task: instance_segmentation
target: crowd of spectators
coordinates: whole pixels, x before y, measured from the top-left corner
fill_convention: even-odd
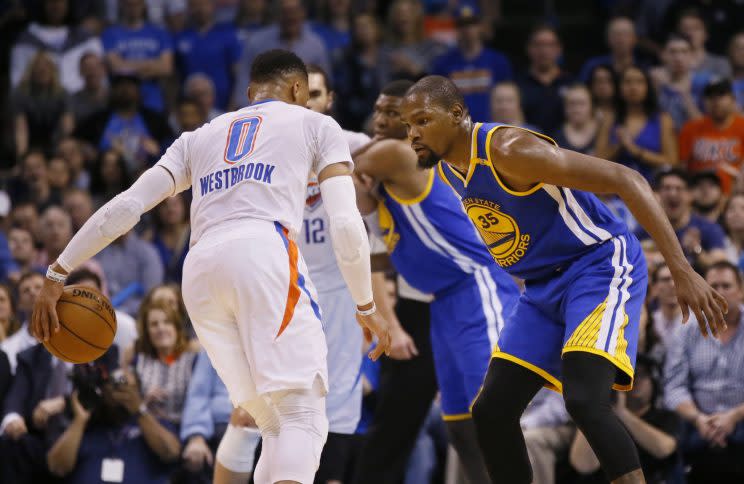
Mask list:
[[[622,201],[610,194],[601,197],[643,242],[651,275],[633,391],[615,396],[615,410],[637,444],[648,483],[744,483],[744,309],[744,29],[744,7],[737,1],[675,0],[568,2],[587,9],[583,25],[570,25],[544,2],[520,26],[510,26],[509,1],[467,0],[10,0],[0,3],[0,57],[5,63],[2,124],[8,133],[0,144],[0,482],[209,482],[216,449],[228,425],[249,425],[250,418],[232,409],[224,387],[199,346],[181,300],[179,285],[190,232],[188,191],[161,203],[134,228],[69,277],[69,282],[95,287],[111,298],[119,323],[115,345],[93,364],[74,366],[54,358],[28,333],[28,319],[45,270],[95,210],[125,188],[158,158],[176,137],[245,104],[251,59],[268,48],[286,48],[325,70],[336,95],[333,115],[345,129],[365,131],[379,90],[390,80],[436,74],[450,77],[462,91],[473,119],[516,125],[552,136],[561,146],[621,163],[642,173],[652,185],[689,261],[729,302],[728,328],[719,339],[703,339],[694,322],[683,326],[670,269]],[[522,420],[536,484],[604,482],[596,457],[570,420],[559,395],[546,390],[540,392]],[[435,403],[410,460],[406,483],[443,482],[446,441]],[[375,367],[365,360],[365,404],[360,436],[374,409]],[[575,50],[563,47],[582,28],[587,32]],[[600,20],[605,36],[595,35]]]

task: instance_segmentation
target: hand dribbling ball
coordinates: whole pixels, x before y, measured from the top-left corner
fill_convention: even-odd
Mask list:
[[[44,346],[51,354],[64,361],[72,363],[85,363],[95,360],[106,352],[113,342],[117,327],[115,312],[109,300],[96,289],[86,286],[73,285],[65,287],[63,293],[56,306],[59,323],[59,332],[53,331],[49,340],[43,342]]]

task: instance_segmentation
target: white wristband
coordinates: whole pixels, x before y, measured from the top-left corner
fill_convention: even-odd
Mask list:
[[[362,316],[369,316],[375,313],[376,311],[376,306],[373,300],[372,305],[372,307],[368,309],[364,310],[357,309],[357,314],[358,314]]]
[[[46,277],[54,282],[62,284],[64,284],[67,278],[67,276],[57,272],[52,269],[52,265],[50,265],[47,270]]]

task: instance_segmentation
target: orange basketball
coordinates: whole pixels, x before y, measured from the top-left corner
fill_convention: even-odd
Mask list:
[[[51,338],[43,343],[48,351],[62,360],[72,363],[84,363],[92,361],[103,355],[112,344],[117,327],[115,312],[108,299],[95,289],[85,286],[74,285],[65,287],[62,295],[56,306],[60,327],[58,332],[52,334]]]

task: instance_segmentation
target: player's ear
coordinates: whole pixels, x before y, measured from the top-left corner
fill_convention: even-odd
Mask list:
[[[297,81],[293,82],[292,89],[293,100],[298,101],[301,96],[300,97],[301,91],[301,86],[302,88],[300,81],[295,80]]]
[[[249,102],[252,102],[251,88],[250,85],[249,85],[246,91],[247,99],[248,97]]]
[[[328,102],[326,107],[328,112],[331,112],[332,109],[335,101],[335,92],[333,91],[329,91],[328,94]]]
[[[454,125],[459,125],[465,117],[465,111],[463,106],[459,103],[455,103],[450,109],[450,115],[452,119]]]

